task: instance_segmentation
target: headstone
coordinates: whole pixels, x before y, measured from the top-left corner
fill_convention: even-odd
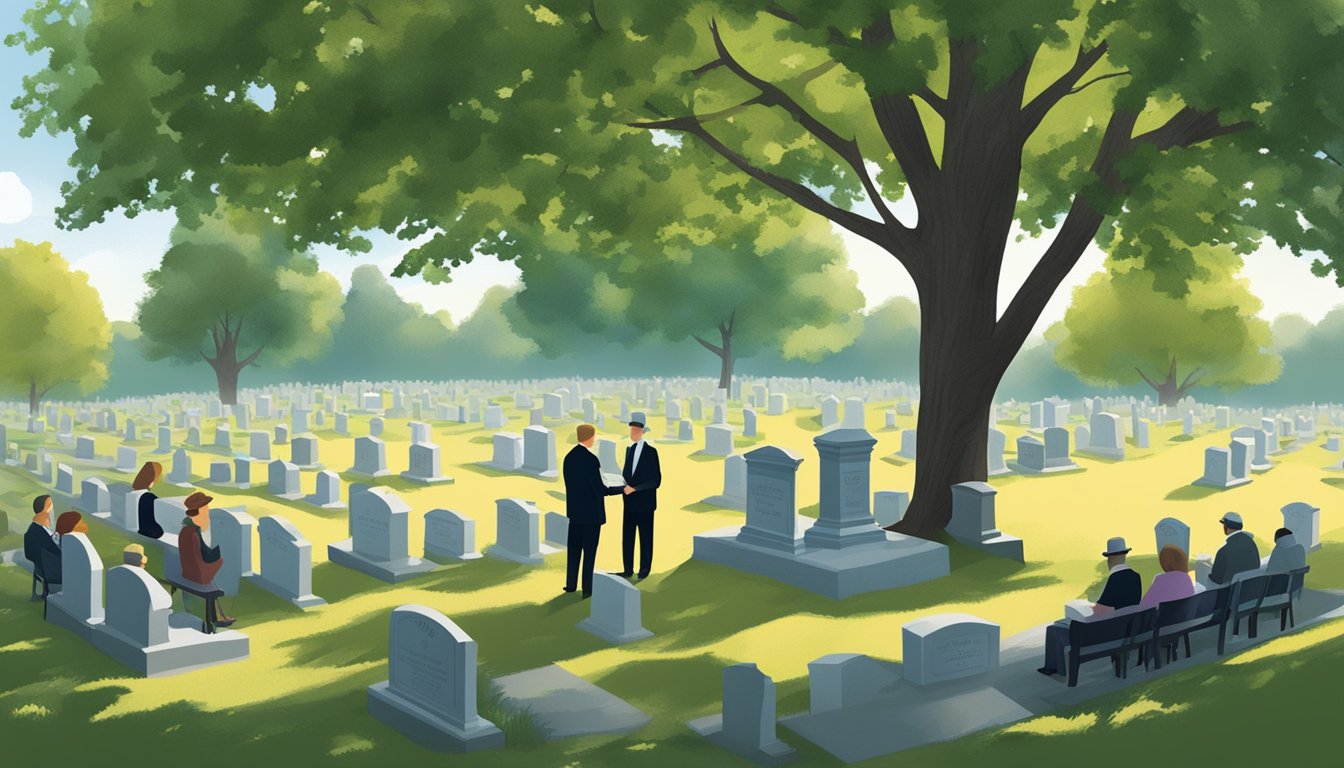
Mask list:
[[[1011,466],[1019,471],[1034,472],[1041,472],[1046,468],[1045,447],[1041,441],[1027,435],[1019,437],[1016,442],[1017,448],[1017,459]]]
[[[356,493],[352,485],[350,500],[350,524],[352,539],[328,545],[328,557],[332,561],[391,583],[396,583],[416,575],[434,570],[437,566],[419,558],[409,557],[408,529],[410,508],[403,500],[387,488],[375,487]]]
[[[981,482],[966,482],[951,486],[953,508],[952,517],[946,529],[947,533],[962,542],[992,554],[1025,563],[1022,539],[1004,534],[996,526],[995,496],[997,492],[993,487]]]
[[[516,471],[522,468],[524,452],[523,436],[514,433],[500,432],[494,434],[492,439],[493,449],[491,465],[495,468],[505,471]]]
[[[318,441],[316,437],[310,434],[300,434],[294,436],[291,441],[291,463],[301,468],[312,468],[318,465]]]
[[[825,433],[813,439],[820,457],[820,496],[818,521],[804,534],[805,543],[809,548],[838,549],[869,543],[886,541],[886,535],[876,524],[870,510],[870,459],[872,450],[877,441],[866,430],[843,428]]]
[[[452,478],[440,474],[440,447],[432,443],[412,443],[409,448],[409,469],[401,475],[405,479],[424,484],[436,484],[452,482]]]
[[[115,469],[120,472],[131,473],[137,471],[138,465],[137,453],[135,448],[126,446],[118,446],[116,454],[116,458]]]
[[[170,617],[172,613],[172,599],[159,583],[142,568],[119,564],[106,572],[106,599],[105,626],[140,648],[147,648],[167,643],[170,637]]]
[[[111,503],[109,491],[103,480],[95,478],[85,478],[81,483],[81,491],[79,509],[86,514],[103,518],[110,517]]]
[[[1216,447],[1208,447],[1205,451],[1204,473],[1194,484],[1224,489],[1247,483],[1249,479],[1244,478],[1237,480],[1232,477],[1232,461],[1231,452],[1228,448]]]
[[[679,423],[678,436],[678,440],[685,442],[690,442],[694,440],[694,425],[692,419],[682,419]]]
[[[256,526],[260,543],[260,573],[253,576],[251,580],[259,586],[303,608],[324,604],[325,600],[312,594],[311,579],[311,545],[287,519],[277,516],[262,517]]]
[[[757,415],[755,409],[745,408],[743,411],[743,437],[757,437]]]
[[[475,538],[475,521],[453,510],[434,509],[424,515],[424,549],[426,556],[434,556],[459,560],[469,560],[481,558],[481,554],[476,551]]]
[[[903,458],[912,460],[917,457],[917,429],[905,429],[901,431],[901,446],[897,454]]]
[[[1309,552],[1317,550],[1321,547],[1320,530],[1320,509],[1304,502],[1293,502],[1281,508],[1283,519],[1283,527],[1293,531],[1296,541],[1300,544]]]
[[[212,543],[220,548],[221,559],[223,563],[215,578],[215,584],[229,596],[237,595],[242,578],[252,575],[252,542],[255,519],[240,509],[213,507],[209,510],[210,520],[210,534]]]
[[[987,475],[996,476],[1010,472],[1005,462],[1006,434],[996,428],[990,428],[988,432],[987,445]]]
[[[288,500],[295,500],[303,497],[300,488],[300,470],[291,463],[277,459],[268,464],[268,493],[273,496]]]
[[[794,754],[794,750],[776,736],[776,695],[774,682],[759,670],[755,664],[735,664],[725,668],[723,675],[723,709],[720,730],[712,738],[726,749],[759,762],[782,762]]]
[[[334,431],[338,434],[344,436],[349,436],[348,415],[344,413],[336,413],[334,419]]]
[[[154,453],[161,454],[171,452],[172,434],[171,428],[164,426],[157,428],[157,444]]]
[[[48,614],[49,618],[87,639],[91,637],[92,625],[102,621],[104,616],[103,603],[103,564],[93,545],[84,533],[70,533],[62,536],[60,544],[63,582],[61,591],[48,597],[48,604],[53,610]]]
[[[1086,451],[1092,454],[1114,459],[1123,459],[1125,454],[1123,436],[1120,417],[1112,413],[1097,413],[1092,416],[1090,434]],[[1084,450],[1080,445],[1079,450]]]
[[[887,687],[896,682],[898,677],[888,664],[862,654],[836,653],[821,657],[808,664],[809,713],[813,715],[858,706],[873,700]]]
[[[341,500],[341,479],[336,473],[329,470],[317,472],[315,480],[315,493],[305,500],[312,504],[325,509],[342,509],[346,506]]]
[[[385,443],[379,438],[372,436],[355,438],[355,463],[350,472],[375,478],[390,474],[387,468]]]
[[[422,422],[410,422],[408,425],[410,429],[412,443],[430,443],[430,425]]]
[[[497,518],[497,542],[486,552],[490,555],[529,565],[538,565],[542,563],[544,554],[540,541],[541,513],[532,502],[511,498],[496,500]]]
[[[802,539],[797,532],[797,522],[795,488],[797,470],[803,459],[783,449],[766,445],[744,455],[747,465],[747,499],[746,522],[736,537],[739,542],[796,554],[802,549]]]
[[[234,485],[241,489],[249,489],[251,484],[250,475],[252,460],[246,457],[235,457],[234,462]]]
[[[605,573],[595,573],[593,579],[593,591],[590,616],[579,623],[578,627],[614,644],[623,644],[653,636],[650,632],[642,626],[639,590],[622,577]]]
[[[1190,528],[1183,521],[1170,517],[1162,518],[1155,526],[1156,550],[1159,554],[1164,546],[1175,546],[1179,548],[1189,557],[1190,553]]]
[[[835,426],[839,423],[839,399],[832,395],[828,395],[821,400],[820,405],[821,412],[820,421],[822,429],[828,429]]]
[[[716,456],[728,456],[733,452],[734,433],[732,427],[726,424],[711,424],[704,427],[705,443],[704,453]]]
[[[170,472],[165,479],[168,483],[183,486],[191,486],[192,478],[192,459],[185,449],[179,448],[174,453]]]
[[[389,680],[368,687],[368,705],[369,713],[424,747],[437,751],[461,752],[503,747],[504,733],[477,713],[477,646],[475,641],[444,615],[426,606],[404,605],[393,610],[390,625]]]
[[[546,478],[553,478],[558,475],[557,466],[555,433],[544,427],[530,426],[524,429],[524,454],[522,470],[531,475]]]
[[[267,433],[262,431],[254,431],[249,433],[249,454],[252,459],[264,461],[271,461],[271,456],[270,441]]]
[[[564,415],[564,405],[563,398],[558,394],[552,393],[548,393],[543,396],[543,417],[553,419],[561,419]]]
[[[95,456],[94,439],[80,436],[76,440],[75,458],[81,460],[93,460]],[[3,439],[3,435],[0,435],[0,443]]]
[[[787,399],[785,395],[781,393],[771,393],[769,396],[767,415],[782,415],[787,412],[789,407]]]
[[[1069,454],[1070,435],[1066,427],[1049,427],[1044,430],[1045,468],[1049,469],[1060,468],[1070,468],[1076,466],[1072,461]]]
[[[215,433],[214,446],[218,449],[228,452],[232,451],[231,440],[231,430],[227,423],[218,423],[215,428]]]
[[[1000,629],[999,625],[971,615],[951,613],[932,616],[905,623],[903,629],[902,674],[906,681],[921,686],[983,674],[997,669],[999,661]]]
[[[873,504],[874,520],[877,525],[884,528],[898,523],[903,517],[909,505],[909,493],[904,491],[876,491],[873,496]]]
[[[226,461],[211,461],[209,467],[209,482],[213,484],[226,484],[232,481],[231,464]]]
[[[373,417],[370,421],[370,425],[369,429],[371,437],[379,437],[383,434],[385,427],[384,421],[382,417]]]

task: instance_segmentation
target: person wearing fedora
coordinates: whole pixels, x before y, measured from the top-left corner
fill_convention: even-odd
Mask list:
[[[1101,595],[1091,607],[1093,617],[1101,617],[1113,611],[1138,605],[1141,601],[1142,585],[1141,576],[1125,562],[1130,550],[1121,536],[1108,539],[1106,551],[1101,554],[1106,558],[1109,574]],[[1045,642],[1045,661],[1039,672],[1048,676],[1062,674],[1067,666],[1068,628],[1070,620],[1059,620],[1047,628]]]
[[[209,505],[214,499],[199,491],[190,495],[185,499],[186,513],[178,541],[182,577],[197,587],[204,593],[217,593],[216,597],[224,594],[212,580],[224,564],[219,546],[208,546],[207,539],[210,525]],[[215,626],[227,627],[233,624],[236,619],[223,613],[216,599],[215,606]]]
[[[1226,539],[1224,544],[1216,554],[1209,578],[1214,585],[1225,585],[1231,583],[1239,573],[1258,570],[1261,566],[1259,551],[1252,535],[1248,532],[1243,530],[1244,524],[1241,516],[1235,512],[1228,512],[1220,519]]]
[[[636,534],[639,540],[640,558],[638,578],[647,578],[651,570],[654,541],[654,515],[657,505],[657,490],[661,484],[661,469],[657,450],[644,440],[646,419],[642,412],[633,412],[629,422],[631,445],[627,448],[622,474],[626,484],[623,490],[623,538],[622,543],[623,571],[617,575],[630,579],[634,574],[634,557]]]

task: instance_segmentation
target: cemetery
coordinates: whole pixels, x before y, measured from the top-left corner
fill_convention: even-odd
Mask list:
[[[300,2],[17,0],[0,5],[0,750],[6,765],[694,768],[750,766],[1334,766],[1344,650],[1344,2],[1053,2],[315,0]]]

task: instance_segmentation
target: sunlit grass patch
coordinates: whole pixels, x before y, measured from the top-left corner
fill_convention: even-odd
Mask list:
[[[1032,719],[1009,727],[1003,730],[1003,734],[1022,734],[1044,736],[1057,736],[1081,733],[1095,726],[1098,721],[1098,716],[1094,713],[1084,713],[1073,717],[1045,716]]]
[[[340,734],[333,739],[333,745],[327,755],[334,757],[354,753],[371,751],[375,744],[370,740],[348,734]]]
[[[1142,698],[1116,711],[1109,719],[1109,725],[1114,726],[1121,726],[1138,719],[1149,715],[1181,712],[1188,708],[1188,705],[1179,703],[1168,705],[1146,698]]]
[[[27,704],[13,710],[12,715],[16,718],[39,719],[46,718],[52,713],[47,707],[35,704]]]

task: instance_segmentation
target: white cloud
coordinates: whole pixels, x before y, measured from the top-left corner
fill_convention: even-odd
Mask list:
[[[33,213],[33,199],[32,194],[15,172],[0,172],[0,224],[16,224],[25,220]]]

